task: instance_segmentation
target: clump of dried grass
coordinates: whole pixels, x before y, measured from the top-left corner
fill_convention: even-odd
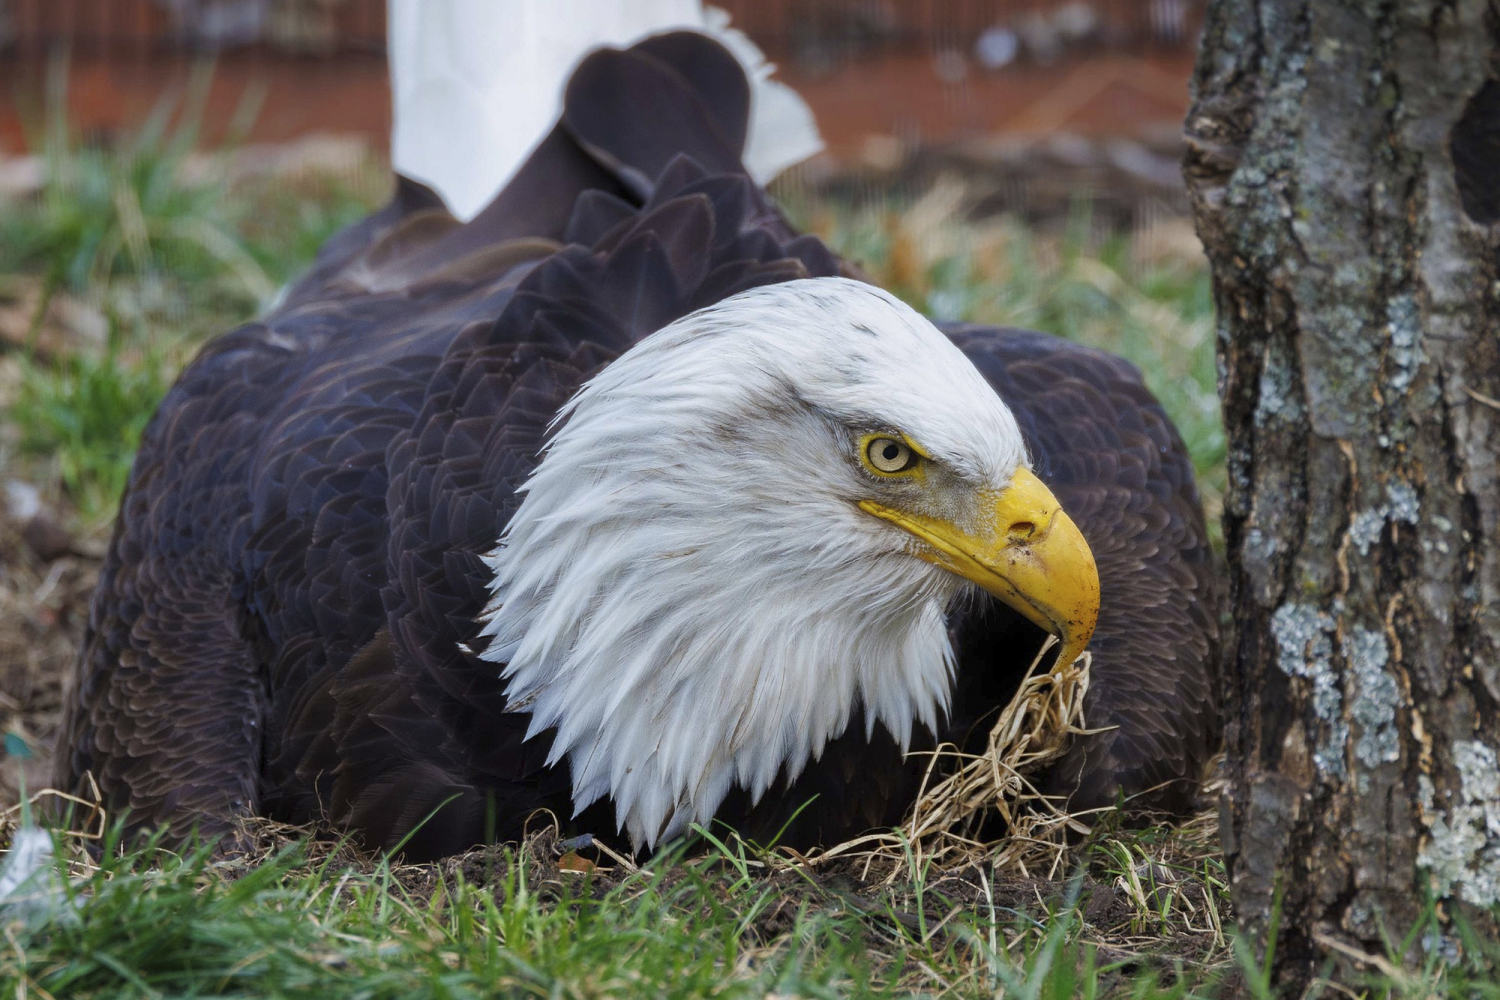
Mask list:
[[[860,858],[867,873],[885,867],[889,882],[909,865],[955,868],[984,858],[991,870],[1027,877],[1056,878],[1067,856],[1069,841],[1091,832],[1088,813],[1070,813],[1057,798],[1042,794],[1032,780],[1042,768],[1064,755],[1073,736],[1087,734],[1082,706],[1088,689],[1091,654],[1086,653],[1073,662],[1042,673],[1037,670],[1057,640],[1051,637],[1032,662],[1014,698],[1000,711],[983,754],[965,754],[947,743],[932,753],[921,791],[901,827],[894,831],[862,836],[797,860],[812,865],[834,858]],[[1000,818],[1005,835],[991,843],[980,840],[980,829]]]
[[[103,839],[107,823],[107,816],[99,790],[91,775],[87,775],[90,785],[90,794],[84,797],[51,788],[44,788],[30,795],[24,800],[0,810],[0,843],[8,842],[10,836],[18,826],[39,816],[68,815],[71,821],[64,827],[58,827],[57,831],[65,837],[85,842],[97,842]]]
[[[18,847],[18,834],[44,828],[54,841],[67,846],[66,859],[70,875],[85,878],[98,868],[88,848],[104,840],[108,819],[98,787],[89,775],[90,787],[85,797],[50,788],[43,788],[0,811],[0,862],[7,860]],[[45,864],[50,860],[51,851],[47,850],[33,859],[36,863]],[[18,879],[24,878],[30,871],[17,874]],[[65,822],[56,822],[59,817],[65,818]]]

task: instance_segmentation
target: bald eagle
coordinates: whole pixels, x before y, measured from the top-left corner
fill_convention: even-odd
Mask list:
[[[329,823],[415,860],[519,835],[530,814],[545,807],[571,826],[646,849],[711,820],[805,848],[898,822],[916,794],[928,747],[979,743],[1049,631],[1069,661],[1094,637],[1088,723],[1105,731],[1077,741],[1046,783],[1081,807],[1127,798],[1180,809],[1216,739],[1214,588],[1204,525],[1183,444],[1131,365],[1036,332],[932,324],[790,225],[741,167],[748,89],[737,62],[705,36],[679,32],[592,54],[571,78],[560,120],[510,182],[474,220],[459,224],[430,190],[401,178],[391,203],[327,243],[312,269],[269,315],[208,343],[171,389],[145,433],[96,591],[58,756],[58,785],[80,789],[89,774],[130,824],[226,833],[246,814]]]

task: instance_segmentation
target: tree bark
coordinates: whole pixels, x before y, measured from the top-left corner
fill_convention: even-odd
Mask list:
[[[1455,916],[1496,940],[1500,895],[1500,186],[1500,2],[1483,0],[1339,3],[1328,0],[1212,0],[1194,79],[1186,172],[1198,229],[1212,265],[1229,465],[1224,518],[1234,622],[1226,649],[1228,791],[1222,824],[1237,919],[1262,954],[1279,911],[1274,967],[1281,986],[1299,986],[1353,949],[1383,955],[1462,949]],[[1413,940],[1402,943],[1435,898],[1439,906]]]

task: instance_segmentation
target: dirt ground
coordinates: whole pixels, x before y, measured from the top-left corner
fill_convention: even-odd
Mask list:
[[[0,731],[6,743],[0,761],[0,811],[16,804],[23,788],[35,790],[50,783],[53,744],[59,727],[64,695],[87,618],[89,601],[97,574],[102,543],[99,539],[78,537],[62,526],[69,518],[59,515],[26,481],[0,476]]]

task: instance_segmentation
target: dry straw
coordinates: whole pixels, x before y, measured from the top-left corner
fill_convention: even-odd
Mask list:
[[[984,858],[989,868],[1025,877],[1056,878],[1066,856],[1069,841],[1090,832],[1087,813],[1069,813],[1059,799],[1041,793],[1032,780],[1043,767],[1064,755],[1073,736],[1087,734],[1083,711],[1092,655],[1087,652],[1072,663],[1043,673],[1037,670],[1057,640],[1051,637],[1032,662],[1014,698],[1000,711],[982,754],[966,754],[946,743],[931,754],[920,793],[900,829],[863,836],[806,856],[794,856],[797,863],[813,865],[835,858],[862,860],[865,874],[887,868],[886,880],[892,880],[912,865],[952,869]],[[980,839],[980,827],[991,826],[998,816],[1003,837],[989,842]]]

